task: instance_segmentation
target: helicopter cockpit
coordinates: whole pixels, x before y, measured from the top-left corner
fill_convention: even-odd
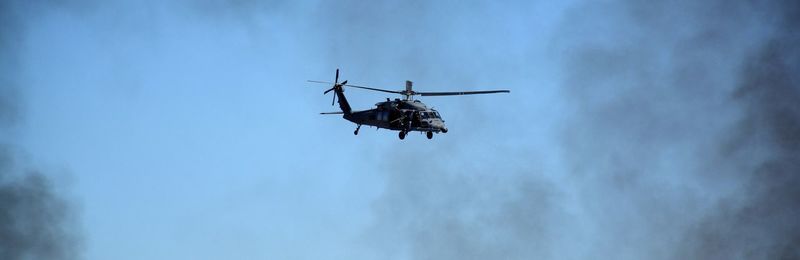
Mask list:
[[[421,118],[424,119],[434,118],[441,119],[440,115],[435,111],[421,111],[420,114]]]

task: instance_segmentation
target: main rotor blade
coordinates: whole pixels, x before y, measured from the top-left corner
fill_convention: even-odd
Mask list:
[[[405,92],[400,91],[396,91],[381,89],[368,87],[353,85],[343,85],[346,86],[356,88],[364,89],[369,90],[382,92],[399,94],[403,94]]]
[[[422,96],[446,96],[463,95],[484,94],[505,93],[510,93],[510,91],[508,90],[489,90],[487,91],[471,91],[449,92],[415,92],[415,94]]]
[[[344,114],[344,112],[340,111],[338,112],[322,112],[319,114],[324,115],[329,115],[340,114]]]
[[[332,82],[321,81],[311,80],[307,80],[307,82],[315,83],[328,84],[336,84]]]
[[[381,89],[368,87],[355,85],[347,84],[340,84],[343,86],[358,88],[382,92],[399,94],[403,94],[406,92],[400,91],[396,91]],[[308,80],[306,81],[311,83],[328,84],[336,84],[336,83],[324,81]]]

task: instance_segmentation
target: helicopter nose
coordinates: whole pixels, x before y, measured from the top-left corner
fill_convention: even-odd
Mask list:
[[[440,120],[431,120],[431,122],[429,123],[431,127],[445,133],[447,132],[447,129],[443,122]]]
[[[444,133],[447,133],[448,130],[446,126],[442,123],[437,123],[436,126],[438,128]]]

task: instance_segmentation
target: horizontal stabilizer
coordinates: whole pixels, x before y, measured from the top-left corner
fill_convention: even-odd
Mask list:
[[[337,112],[325,112],[319,113],[322,115],[340,114],[345,114],[341,111]]]

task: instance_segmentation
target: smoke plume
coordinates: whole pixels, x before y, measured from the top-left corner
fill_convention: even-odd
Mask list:
[[[533,153],[516,148],[488,145],[485,152],[506,159],[501,161],[460,161],[458,167],[438,165],[437,161],[452,163],[463,153],[457,143],[436,151],[392,152],[388,157],[398,161],[385,166],[388,170],[385,194],[375,203],[376,221],[368,235],[371,244],[390,256],[418,259],[584,259],[589,258],[636,259],[795,259],[800,257],[800,110],[800,69],[798,4],[791,1],[766,2],[752,1],[608,1],[580,3],[567,9],[552,38],[553,56],[562,66],[561,92],[569,112],[561,122],[559,157],[563,167],[544,167]]]
[[[77,250],[78,246],[74,228],[74,215],[69,203],[58,194],[53,182],[45,175],[36,171],[29,171],[19,172],[10,152],[4,147],[0,154],[0,258],[5,259],[77,259],[79,254]]]
[[[17,66],[18,54],[24,35],[25,20],[29,5],[21,1],[3,1],[0,5],[0,56],[4,57],[0,61],[0,132],[4,135],[0,143],[0,259],[18,260],[29,259],[75,259],[79,257],[73,210],[59,192],[58,185],[34,167],[27,165],[21,158],[20,153],[6,138],[10,137],[20,121],[24,119],[22,96],[24,88],[19,85]]]
[[[615,42],[595,42],[591,36],[565,50],[573,53],[567,63],[566,91],[581,112],[572,120],[564,137],[571,154],[566,156],[579,180],[587,181],[581,189],[605,194],[588,200],[597,209],[589,217],[603,223],[615,244],[634,245],[604,253],[635,258],[765,259],[797,258],[798,194],[797,142],[798,136],[798,86],[795,74],[798,70],[796,20],[797,5],[790,3],[764,3],[717,1],[654,4],[633,1],[609,7],[598,4],[579,11],[580,15],[591,14],[568,22],[582,31],[598,24],[593,18],[619,19],[621,23],[599,22],[600,28],[609,27]],[[608,214],[619,210],[628,210],[628,214]],[[781,17],[779,22],[770,21],[767,17]],[[595,214],[625,221],[607,220]]]
[[[696,258],[733,259],[800,259],[800,101],[800,39],[800,33],[796,32],[800,24],[800,5],[795,1],[781,1],[768,12],[776,17],[773,31],[760,46],[747,56],[740,69],[741,75],[733,96],[734,101],[744,109],[744,115],[731,134],[731,139],[723,151],[726,158],[730,158],[730,163],[737,163],[741,165],[738,171],[732,172],[728,178],[740,178],[745,182],[741,190],[744,195],[740,201],[724,201],[716,205],[718,210],[702,221],[697,231]]]

